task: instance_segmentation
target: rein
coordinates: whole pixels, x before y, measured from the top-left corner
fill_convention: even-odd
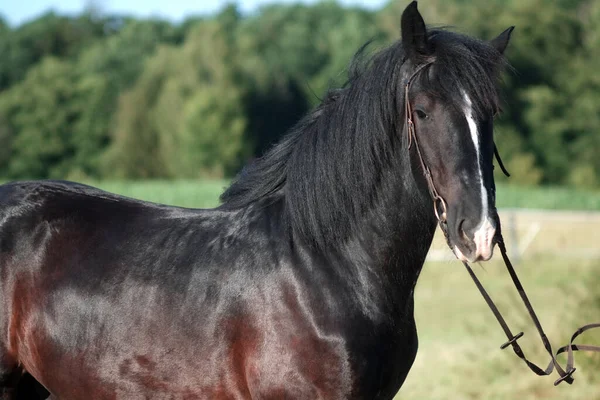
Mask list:
[[[497,232],[494,239],[500,250],[503,260],[511,278],[537,330],[545,349],[552,359],[546,369],[542,369],[527,358],[517,341],[524,335],[523,331],[514,335],[502,315],[468,263],[462,262],[473,281],[503,330],[508,340],[499,347],[503,349],[512,346],[514,353],[535,373],[540,376],[550,375],[556,367],[559,377],[554,383],[555,387],[564,381],[571,385],[574,381],[573,374],[576,370],[574,366],[574,357],[573,352],[580,350],[600,352],[600,346],[578,345],[573,343],[578,336],[587,331],[594,328],[600,328],[600,323],[593,323],[582,326],[574,332],[568,344],[560,348],[554,353],[551,345],[532,306],[526,293],[507,254],[506,247],[501,232],[500,218],[496,211]],[[440,227],[450,248],[447,224],[447,208],[446,203],[435,187],[431,172],[424,160],[420,149],[412,116],[412,108],[409,97],[409,91],[411,83],[422,70],[434,62],[430,61],[418,67],[405,83],[405,120],[409,142],[408,147],[409,151],[414,141],[418,158],[428,185],[429,191],[434,203],[434,211]],[[567,362],[565,370],[557,361],[556,355],[567,352]],[[494,144],[494,154],[503,172],[509,177],[508,171],[504,167],[497,149]]]

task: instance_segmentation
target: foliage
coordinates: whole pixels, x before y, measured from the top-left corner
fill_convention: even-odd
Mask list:
[[[182,46],[161,48],[148,62],[148,66],[134,87],[122,96],[116,127],[115,152],[109,162],[125,167],[115,176],[154,177],[177,177],[222,176],[226,173],[230,174],[238,167],[244,151],[245,116],[238,111],[242,108],[243,88],[236,84],[236,75],[235,61],[232,56],[229,34],[220,23],[209,21],[201,24],[189,34]]]
[[[72,18],[56,15],[52,13],[48,13],[9,32],[5,29],[0,28],[0,52],[2,56],[0,64],[0,91],[23,79],[29,68],[41,62],[44,57],[52,57],[67,58],[75,56],[84,48],[95,41],[103,39],[104,33],[102,21],[96,21],[91,15],[87,14]]]
[[[13,29],[0,20],[0,141],[0,176],[15,178],[69,177],[76,178],[186,178],[231,176],[251,157],[259,156],[320,99],[329,87],[343,84],[350,59],[360,46],[371,39],[370,52],[399,37],[399,17],[407,2],[393,0],[380,10],[370,11],[323,0],[312,5],[269,5],[250,15],[243,15],[231,4],[215,15],[190,18],[180,24],[154,19],[141,19],[88,12],[71,17],[49,13]],[[517,185],[560,184],[591,188],[600,186],[600,158],[596,154],[600,146],[600,74],[600,3],[592,0],[564,0],[553,2],[541,0],[431,0],[420,7],[428,23],[448,25],[467,33],[489,40],[510,25],[517,25],[506,55],[515,69],[504,76],[504,112],[497,122],[496,142]]]
[[[117,34],[96,43],[80,55],[77,60],[77,68],[86,80],[81,84],[93,86],[94,90],[88,92],[87,105],[80,119],[75,133],[78,146],[76,154],[74,169],[83,176],[99,177],[106,175],[102,162],[106,151],[111,141],[111,136],[115,128],[115,117],[118,111],[119,95],[132,87],[144,68],[144,61],[152,55],[160,43],[176,43],[179,39],[175,28],[166,22],[156,20],[140,21],[124,21],[122,29]]]
[[[5,160],[7,175],[11,177],[60,177],[67,176],[75,150],[75,145],[72,140],[79,118],[85,107],[84,99],[88,88],[81,88],[72,82],[79,80],[71,64],[49,56],[29,71],[24,80],[3,94],[0,100],[0,111],[4,125],[0,129],[4,134],[10,148],[10,158]],[[17,136],[9,133],[17,131]]]

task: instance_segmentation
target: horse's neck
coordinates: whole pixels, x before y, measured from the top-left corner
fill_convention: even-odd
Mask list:
[[[426,196],[415,194],[418,190],[411,177],[404,180],[400,185],[394,185],[397,189],[396,193],[390,192],[381,195],[377,205],[358,223],[346,251],[356,256],[371,269],[370,274],[365,274],[361,277],[365,290],[380,290],[382,302],[389,302],[384,307],[401,308],[395,310],[387,309],[392,312],[404,312],[406,304],[411,301],[414,288],[435,233],[436,224],[431,207],[432,203]],[[358,265],[357,270],[363,269],[364,265]]]

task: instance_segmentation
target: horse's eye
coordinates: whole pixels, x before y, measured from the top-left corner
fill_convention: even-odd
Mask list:
[[[422,110],[420,109],[415,109],[415,112],[418,118],[422,120],[428,118],[427,114]]]

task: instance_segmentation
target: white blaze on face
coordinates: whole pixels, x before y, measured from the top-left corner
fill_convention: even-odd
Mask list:
[[[489,210],[488,195],[484,185],[480,159],[481,155],[479,136],[476,122],[473,117],[472,102],[467,94],[463,93],[465,104],[465,116],[469,127],[470,133],[475,149],[477,157],[477,181],[474,185],[480,190],[482,209],[481,218],[477,228],[472,239],[476,247],[476,252],[472,261],[477,260],[487,260],[491,258],[493,249],[492,241],[495,234],[495,227],[489,217]],[[455,245],[454,251],[457,257],[462,261],[469,261]]]

